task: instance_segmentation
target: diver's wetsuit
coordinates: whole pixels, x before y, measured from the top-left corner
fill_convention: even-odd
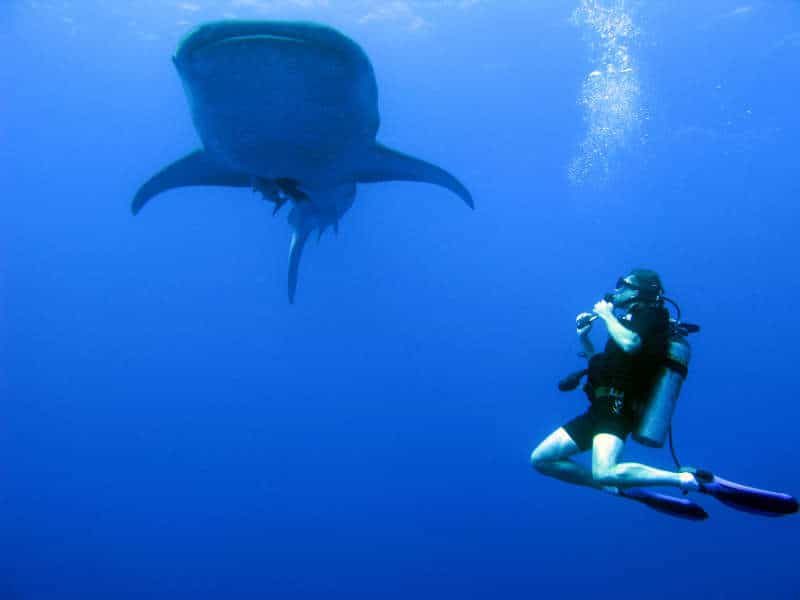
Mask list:
[[[613,339],[609,339],[603,352],[595,355],[589,361],[588,383],[585,389],[591,403],[590,407],[585,413],[565,423],[564,428],[582,451],[591,449],[594,436],[599,433],[613,434],[624,441],[636,426],[637,418],[637,402],[648,390],[658,369],[666,358],[670,332],[669,323],[669,314],[663,306],[637,305],[619,321],[622,325],[638,334],[641,339],[641,347],[634,353],[626,353]]]

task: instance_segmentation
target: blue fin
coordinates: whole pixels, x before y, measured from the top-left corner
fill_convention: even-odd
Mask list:
[[[711,496],[731,507],[741,511],[771,517],[782,516],[797,513],[799,507],[797,499],[788,494],[750,487],[721,478],[706,470],[686,467],[681,471],[692,473],[700,485],[700,492]]]
[[[630,488],[625,490],[621,490],[619,494],[622,497],[637,501],[657,511],[676,517],[694,521],[701,521],[708,518],[707,512],[699,505],[687,499],[681,498],[637,488]]]

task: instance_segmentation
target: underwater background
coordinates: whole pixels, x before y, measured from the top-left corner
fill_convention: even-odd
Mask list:
[[[546,479],[529,468],[529,452],[544,436],[586,407],[583,395],[558,393],[556,380],[581,366],[573,325],[630,267],[656,268],[687,320],[702,325],[673,425],[680,460],[750,485],[800,494],[797,384],[800,278],[798,262],[800,3],[793,1],[555,1],[193,0],[189,1],[1,0],[0,9],[0,499],[0,599],[116,598],[584,598],[797,598],[799,518],[768,519],[739,513],[706,496],[695,497],[712,515],[704,524],[675,520],[628,501]],[[137,187],[159,168],[199,144],[170,55],[192,25],[218,18],[303,19],[329,23],[362,45],[376,69],[382,122],[378,140],[451,170],[475,195],[475,212],[441,187],[399,182],[362,185],[336,236],[328,234],[305,250],[296,305],[286,303],[287,213],[271,218],[272,206],[245,189],[183,188],[158,198],[135,219],[128,208]],[[630,444],[624,456],[669,468],[669,452]]]

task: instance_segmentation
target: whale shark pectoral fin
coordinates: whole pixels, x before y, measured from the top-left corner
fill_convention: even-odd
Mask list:
[[[356,174],[357,181],[368,182],[399,180],[426,182],[445,187],[460,196],[470,208],[474,208],[472,196],[465,186],[451,174],[437,166],[393,150],[380,144],[376,143],[373,153],[358,170]]]
[[[153,197],[164,191],[175,188],[189,186],[217,186],[246,187],[251,185],[252,177],[244,173],[233,171],[214,160],[203,150],[196,150],[162,169],[141,186],[135,196],[130,209],[135,216],[147,202]]]

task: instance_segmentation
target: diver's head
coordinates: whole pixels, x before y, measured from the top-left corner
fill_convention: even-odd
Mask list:
[[[647,269],[634,269],[627,275],[618,280],[614,291],[606,295],[605,299],[620,308],[629,308],[635,304],[657,304],[663,301],[663,288],[659,275],[654,271]]]

